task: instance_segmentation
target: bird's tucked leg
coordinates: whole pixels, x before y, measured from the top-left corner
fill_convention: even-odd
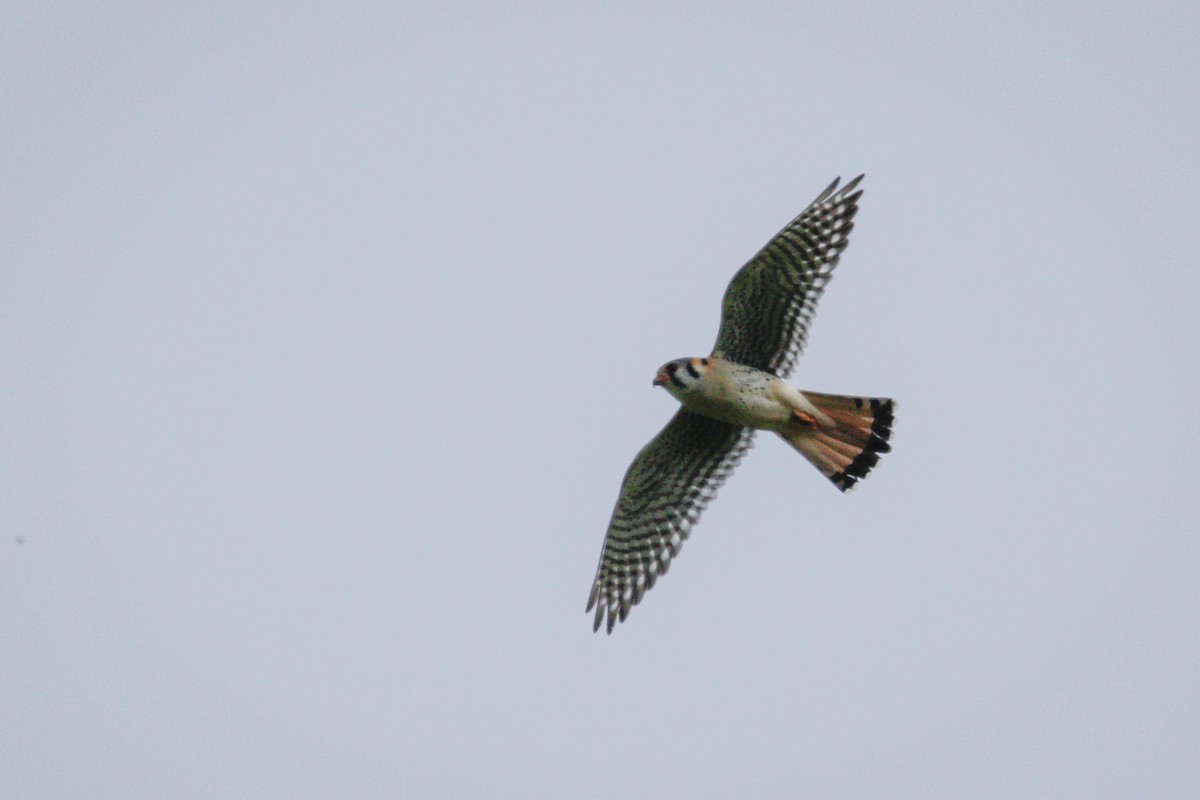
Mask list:
[[[793,409],[793,418],[800,426],[810,430],[817,428],[818,424],[816,418],[804,411],[797,409]]]

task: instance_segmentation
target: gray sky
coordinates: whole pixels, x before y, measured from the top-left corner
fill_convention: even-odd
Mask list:
[[[1197,494],[1198,292],[1200,13],[1195,4],[963,3],[612,7],[234,4],[7,4],[0,14],[0,222],[0,486],[0,796],[13,798],[516,797],[1132,798],[1200,797],[1200,501]],[[854,495],[842,496],[780,440],[763,436],[658,585],[613,636],[593,635],[584,605],[623,470],[675,408],[649,381],[664,360],[709,352],[723,289],[735,270],[836,175],[868,174],[853,241],[822,303],[794,383],[820,391],[897,397],[896,449]]]

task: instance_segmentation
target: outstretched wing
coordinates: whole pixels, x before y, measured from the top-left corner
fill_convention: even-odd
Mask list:
[[[816,304],[848,241],[861,191],[854,191],[863,176],[859,175],[838,191],[838,178],[822,192],[810,206],[783,229],[733,277],[723,300],[722,321],[714,352],[732,361],[768,371],[786,379],[802,351]]]
[[[599,629],[607,614],[607,632],[611,633],[618,618],[623,621],[631,608],[665,571],[709,501],[752,444],[753,429],[709,419],[681,408],[663,430],[639,452],[625,475],[607,533],[587,607],[588,612],[596,607],[594,630]]]

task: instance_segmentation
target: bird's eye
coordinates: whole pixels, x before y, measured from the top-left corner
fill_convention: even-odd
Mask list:
[[[668,364],[666,368],[668,373],[673,374],[679,369],[678,364],[674,362]]]

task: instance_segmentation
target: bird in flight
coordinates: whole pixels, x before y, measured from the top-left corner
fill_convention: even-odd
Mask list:
[[[665,572],[708,503],[750,447],[756,430],[773,431],[814,465],[843,493],[851,489],[873,469],[882,453],[888,453],[896,404],[892,399],[842,396],[798,390],[786,382],[803,348],[816,304],[847,245],[860,195],[861,175],[839,188],[837,179],[735,274],[724,295],[721,324],[713,351],[709,356],[676,359],[661,366],[654,379],[683,405],[670,421],[638,454],[625,475],[604,542],[586,611],[595,608],[594,631],[606,623],[608,634]]]

